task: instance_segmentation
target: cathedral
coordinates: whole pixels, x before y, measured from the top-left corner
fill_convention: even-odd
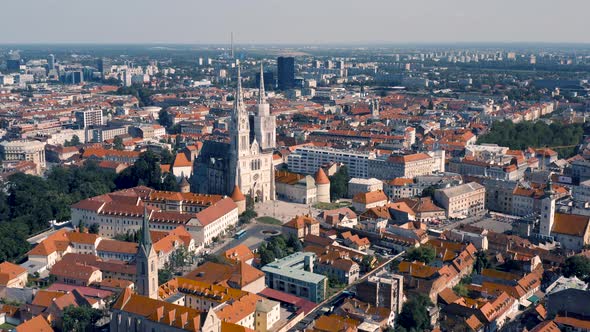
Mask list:
[[[270,114],[270,106],[266,100],[263,77],[263,69],[261,64],[261,75],[258,100],[255,109],[255,114],[253,119],[254,131],[251,130],[249,114],[244,103],[241,83],[240,66],[238,70],[237,85],[233,110],[229,127],[231,140],[229,144],[215,141],[205,141],[200,153],[195,162],[192,182],[194,190],[201,193],[230,195],[237,186],[244,195],[248,195],[256,201],[275,200],[275,176],[272,156],[276,145],[276,117]]]

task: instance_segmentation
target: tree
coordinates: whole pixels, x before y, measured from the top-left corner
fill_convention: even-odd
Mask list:
[[[580,143],[584,134],[584,127],[580,124],[569,124],[553,123],[549,125],[541,121],[534,122],[526,121],[517,123],[507,120],[505,121],[497,121],[493,123],[489,132],[483,135],[478,138],[478,144],[485,143],[493,143],[516,150],[523,150],[529,147],[538,148],[546,146],[550,147],[555,146],[565,146],[576,145]],[[575,154],[575,147],[561,148],[557,150],[561,158],[568,157]]]
[[[261,264],[264,265],[274,262],[276,258],[273,251],[269,250],[261,250],[260,253]]]
[[[73,135],[71,141],[66,140],[64,143],[64,146],[68,147],[73,146],[77,146],[81,144],[80,138],[76,135]]]
[[[348,189],[348,183],[350,179],[347,168],[344,164],[334,175],[330,177],[330,185],[331,197],[333,200],[337,200],[341,198],[346,197]]]
[[[429,186],[422,190],[421,198],[422,197],[427,197],[434,198],[435,190],[437,189],[436,186]]]
[[[466,297],[468,295],[468,291],[466,285],[461,283],[460,283],[453,287],[453,291],[458,295],[462,297]]]
[[[170,113],[166,109],[162,109],[161,111],[160,109],[158,116],[159,116],[158,119],[159,124],[168,129],[169,128],[174,124],[173,118],[172,117]]]
[[[98,234],[99,232],[99,224],[97,223],[92,223],[88,229],[88,232],[91,234]]]
[[[166,148],[164,149],[162,149],[162,151],[160,154],[160,162],[163,164],[171,164],[174,160],[174,155]]]
[[[164,178],[160,187],[160,190],[170,191],[174,191],[176,192],[180,191],[179,184],[177,180],[175,175],[171,172],[168,172]]]
[[[478,250],[475,254],[475,258],[476,258],[474,266],[475,272],[476,270],[478,274],[481,274],[482,270],[490,267],[490,262],[486,254],[483,250]]]
[[[366,271],[367,272],[372,270],[375,261],[375,257],[370,255],[365,255],[362,260],[361,263],[360,267],[362,271]]]
[[[97,309],[92,308],[88,306],[84,306],[74,307],[72,304],[64,309],[63,313],[62,322],[62,330],[65,331],[79,332],[86,331],[92,331],[95,323],[103,316],[101,311]]]
[[[586,282],[590,282],[590,259],[584,256],[574,255],[576,256],[571,256],[567,258],[563,266],[562,272],[565,277],[570,277],[574,276]]]
[[[417,248],[412,248],[408,250],[406,254],[406,258],[410,261],[418,261],[422,262],[426,264],[430,264],[435,258],[436,254],[434,249],[430,246],[421,246]]]
[[[116,150],[120,150],[120,151],[124,150],[124,147],[122,138],[119,136],[115,136],[114,140],[113,141],[113,148]]]
[[[420,294],[415,298],[411,299],[404,304],[401,312],[398,318],[398,324],[406,330],[424,331],[430,328],[430,316],[427,308],[433,305],[429,298],[422,294]]]
[[[159,285],[161,285],[167,282],[173,278],[174,276],[173,272],[168,268],[165,265],[164,269],[158,269],[158,279]]]
[[[160,164],[160,157],[151,151],[148,151],[141,154],[137,161],[131,166],[127,168],[116,177],[115,182],[118,189],[124,189],[134,187],[139,185],[143,185],[160,190],[162,183],[162,178]]]
[[[258,215],[256,211],[252,210],[245,210],[240,216],[239,221],[240,219],[240,222],[245,224],[250,223],[252,219],[256,218]]]

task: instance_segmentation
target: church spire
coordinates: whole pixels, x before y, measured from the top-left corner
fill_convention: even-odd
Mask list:
[[[142,231],[141,246],[145,248],[147,254],[150,250],[152,245],[151,237],[149,229],[149,216],[147,208],[147,205],[144,205],[144,211],[142,223]]]
[[[241,72],[240,65],[237,65],[237,85],[234,105],[235,111],[239,112],[243,111],[244,107],[241,78]]]
[[[259,97],[258,104],[265,104],[266,102],[265,90],[264,83],[264,77],[263,64],[261,60],[260,67],[260,71],[259,90]]]

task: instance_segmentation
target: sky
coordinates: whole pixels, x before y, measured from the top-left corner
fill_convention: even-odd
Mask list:
[[[236,44],[303,44],[436,43],[477,42],[537,42],[590,43],[590,20],[586,17],[590,11],[590,0],[336,0],[6,0],[0,8],[0,43],[152,43],[227,44],[233,31]]]

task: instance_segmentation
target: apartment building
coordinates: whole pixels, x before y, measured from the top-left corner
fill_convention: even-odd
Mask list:
[[[447,218],[464,218],[470,216],[481,214],[485,212],[485,187],[475,182],[468,183],[457,186],[443,189],[436,189],[434,197],[437,203],[447,211]]]
[[[290,172],[305,174],[315,174],[317,170],[325,164],[334,163],[341,163],[347,166],[349,175],[355,178],[368,178],[368,161],[376,158],[373,152],[368,153],[364,152],[358,152],[347,150],[341,150],[319,147],[305,146],[307,147],[299,147],[288,156],[288,167]]]
[[[397,178],[413,178],[417,176],[432,174],[432,173],[444,171],[444,153],[437,151],[432,156],[426,153],[419,153],[404,155],[392,155],[385,159],[374,159],[369,162],[369,177],[374,177],[383,180],[389,180]],[[443,166],[441,168],[441,158]]]

